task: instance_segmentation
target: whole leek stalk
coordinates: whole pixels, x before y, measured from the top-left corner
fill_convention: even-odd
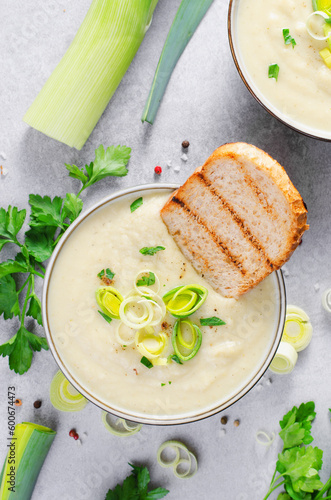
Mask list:
[[[41,468],[56,434],[56,432],[46,427],[36,424],[24,422],[16,425],[13,438],[8,444],[9,450],[0,475],[0,500],[30,500],[36,482]]]
[[[146,121],[153,124],[161,100],[172,73],[179,59],[199,24],[214,0],[182,0],[169,32],[159,60],[149,95],[142,116],[142,122]]]
[[[23,120],[32,127],[57,140],[77,149],[82,148],[102,114],[133,59],[151,22],[152,16],[158,0],[93,0],[89,10],[70,47],[25,115]]]

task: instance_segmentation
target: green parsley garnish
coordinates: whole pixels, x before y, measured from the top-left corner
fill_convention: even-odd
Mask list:
[[[13,259],[9,259],[0,263],[0,314],[6,320],[18,316],[20,325],[14,336],[0,346],[0,356],[9,357],[9,368],[22,375],[30,368],[34,351],[48,350],[48,345],[46,339],[37,335],[25,328],[26,316],[32,317],[42,326],[41,302],[35,291],[35,281],[36,277],[44,278],[45,272],[44,262],[52,255],[53,250],[65,231],[79,215],[83,206],[83,202],[79,195],[86,188],[110,175],[126,175],[127,171],[125,166],[130,158],[130,149],[124,146],[106,148],[101,145],[95,151],[95,160],[85,167],[85,171],[75,165],[66,165],[70,176],[80,181],[82,186],[77,195],[72,193],[67,193],[64,198],[56,196],[52,199],[48,196],[41,196],[37,194],[30,194],[29,201],[31,212],[29,223],[29,229],[22,235],[21,230],[26,218],[26,210],[20,210],[16,207],[0,208],[0,252],[7,243],[17,246],[18,252]],[[21,284],[17,287],[16,276]]]
[[[273,64],[269,66],[268,75],[269,78],[275,78],[276,82],[277,81],[279,72],[279,68],[278,64]]]
[[[167,495],[169,491],[163,488],[159,487],[148,492],[148,485],[150,482],[150,475],[147,467],[140,467],[129,464],[132,468],[132,474],[125,479],[122,485],[118,484],[113,490],[109,490],[105,499],[106,500],[155,500],[160,499]]]
[[[144,198],[140,197],[134,201],[130,206],[131,213],[133,212],[140,207],[143,203],[143,199]]]
[[[141,276],[143,277],[136,282],[137,286],[150,286],[154,284],[155,284],[155,275],[153,272],[149,272],[149,276]]]
[[[99,309],[98,311],[99,313],[109,324],[112,320],[113,319],[101,311]]]
[[[183,364],[176,354],[173,354],[168,356],[168,361],[169,359],[179,364]]]
[[[161,246],[158,246],[154,247],[144,247],[138,251],[144,255],[153,255],[158,252],[162,250],[165,250],[165,247]]]
[[[295,39],[290,35],[289,29],[283,29],[283,35],[284,41],[286,45],[292,44],[293,49],[296,44],[296,43]]]
[[[170,381],[168,381],[168,383],[170,386],[172,382]]]
[[[161,383],[161,387],[162,387],[166,385],[165,383]]]
[[[204,326],[214,326],[225,325],[226,323],[221,319],[217,317],[211,317],[207,318],[201,318],[200,320],[200,324]]]
[[[140,361],[143,365],[150,369],[151,367],[152,369],[153,365],[149,359],[144,356],[143,356]]]
[[[97,275],[101,280],[104,276],[110,280],[112,280],[115,275],[109,268],[108,268],[100,271]]]

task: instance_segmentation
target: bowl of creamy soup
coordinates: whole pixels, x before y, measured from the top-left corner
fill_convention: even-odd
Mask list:
[[[289,0],[230,0],[228,18],[228,27],[230,47],[235,64],[240,75],[247,88],[260,104],[271,114],[290,127],[309,136],[325,140],[331,140],[331,123],[330,119],[331,105],[331,25],[327,21],[331,12],[331,0],[309,0],[305,1]]]
[[[160,210],[177,185],[140,185],[111,195],[79,216],[60,240],[48,265],[43,293],[43,318],[50,349],[58,365],[71,384],[90,401],[110,413],[137,422],[156,424],[174,424],[194,421],[211,415],[228,407],[248,392],[266,371],[278,347],[284,326],[286,302],[284,282],[280,271],[274,272],[252,290],[237,299],[226,298],[215,292],[182,254],[161,219]],[[174,348],[173,339],[175,328],[178,335],[180,352]]]

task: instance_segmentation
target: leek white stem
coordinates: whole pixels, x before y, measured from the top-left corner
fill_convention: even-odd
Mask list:
[[[133,59],[151,22],[153,12],[158,0],[94,0],[82,24],[68,50],[25,115],[23,120],[32,127],[57,140],[77,149],[81,149],[85,143],[98,121]]]

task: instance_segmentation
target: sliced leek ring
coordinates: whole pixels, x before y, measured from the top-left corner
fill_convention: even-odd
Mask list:
[[[50,388],[50,400],[53,407],[61,411],[68,412],[72,412],[81,411],[85,407],[87,403],[87,399],[80,394],[69,382],[65,377],[61,371],[59,370],[55,375],[51,383]]]
[[[126,437],[131,436],[135,434],[141,430],[142,424],[131,422],[121,418],[118,418],[114,424],[110,419],[110,414],[104,410],[102,413],[102,420],[107,430],[112,434],[119,437]]]
[[[317,17],[318,18],[322,18],[324,21],[329,18],[328,14],[322,11],[315,11],[309,15],[306,21],[306,27],[309,35],[316,40],[317,40],[321,41],[326,40],[330,37],[327,35],[319,35],[313,32],[311,24],[312,24],[312,20]],[[321,28],[322,30],[322,25]]]
[[[144,356],[150,360],[153,360],[159,357],[166,348],[168,344],[168,338],[165,334],[161,333],[157,334],[146,332],[146,329],[142,329],[137,332],[135,338],[135,344],[138,351]]]
[[[189,316],[202,306],[206,299],[209,291],[203,286],[193,284],[189,285],[176,287],[168,292],[162,297],[168,311],[176,318],[184,318]]]
[[[123,300],[122,296],[114,287],[108,286],[99,287],[96,291],[96,298],[97,302],[103,313],[110,317],[114,319],[118,319],[120,318],[119,314],[120,306]]]
[[[202,333],[198,326],[194,324],[188,319],[178,319],[173,327],[172,338],[172,343],[175,353],[179,359],[179,360],[183,362],[188,361],[194,357],[200,349],[202,341]],[[192,335],[192,342],[195,341],[190,348],[187,347],[188,343],[184,340],[181,331],[181,324],[183,323],[190,326],[196,335]],[[181,342],[184,341],[184,343]]]
[[[176,440],[170,440],[163,443],[159,448],[157,454],[157,460],[159,464],[163,467],[168,468],[172,467],[175,476],[180,479],[188,479],[194,476],[198,469],[198,464],[196,456],[189,450],[186,445]],[[162,457],[162,454],[166,448],[170,448],[175,455],[172,459],[168,460]],[[185,458],[181,457],[181,453],[184,453]],[[183,467],[184,463],[186,465]]]
[[[272,372],[279,374],[288,374],[292,372],[297,361],[298,357],[297,352],[292,345],[286,342],[281,341],[272,362],[269,367]]]
[[[122,321],[120,323],[119,321],[115,332],[115,337],[117,342],[121,345],[126,345],[126,346],[130,345],[134,343],[135,339],[136,330],[126,326]]]
[[[282,340],[290,344],[294,347],[297,352],[304,350],[309,344],[312,338],[313,329],[308,316],[303,309],[293,305],[288,305],[286,312],[286,317]]]
[[[322,304],[324,308],[327,312],[331,313],[331,288],[330,288],[323,293],[322,298]]]

